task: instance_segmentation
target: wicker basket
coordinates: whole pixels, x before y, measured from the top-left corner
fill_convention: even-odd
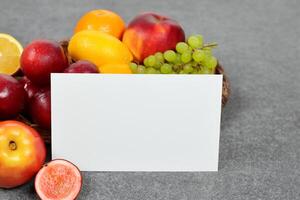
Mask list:
[[[223,74],[223,83],[222,100],[222,107],[224,107],[228,100],[230,95],[230,87],[229,83],[228,78],[225,73],[224,69],[219,63],[216,69],[216,74]],[[69,56],[68,51],[68,40],[64,40],[60,42],[61,46],[63,47],[64,51],[68,58],[69,62],[69,63],[73,63],[73,61],[71,57]]]
[[[225,73],[223,68],[219,63],[217,67],[215,73],[218,74],[223,74],[223,82],[222,101],[222,107],[224,107],[228,100],[230,95],[230,87],[229,83],[228,78]],[[51,142],[51,131],[47,130],[45,130],[36,125],[37,124],[32,124],[30,121],[23,117],[21,115],[18,120],[22,121],[28,124],[34,128],[40,133],[44,140],[46,144],[50,144]],[[67,50],[68,44],[68,40],[64,40],[60,42],[60,43],[64,50],[68,58],[70,64],[74,62],[69,55]]]

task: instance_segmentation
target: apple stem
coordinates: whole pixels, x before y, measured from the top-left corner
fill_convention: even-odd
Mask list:
[[[11,141],[10,140],[9,145],[10,150],[14,151],[15,150],[17,149],[17,145],[16,144],[14,141]]]

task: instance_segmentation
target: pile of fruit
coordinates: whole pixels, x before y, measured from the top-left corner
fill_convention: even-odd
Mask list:
[[[79,170],[71,163],[65,160],[54,160],[43,166],[46,156],[45,142],[39,130],[51,130],[51,101],[50,78],[51,73],[85,73],[148,74],[214,74],[218,63],[211,50],[216,47],[215,43],[204,43],[203,36],[198,34],[186,38],[183,28],[175,21],[167,17],[153,13],[144,13],[137,16],[126,26],[124,20],[114,12],[106,10],[93,10],[82,16],[77,23],[74,30],[74,34],[65,46],[58,42],[42,39],[34,40],[23,49],[22,45],[14,38],[7,34],[0,34],[0,121],[0,161],[0,187],[11,188],[24,184],[36,175],[35,186],[37,193],[41,199],[74,199],[80,192],[82,179]]]

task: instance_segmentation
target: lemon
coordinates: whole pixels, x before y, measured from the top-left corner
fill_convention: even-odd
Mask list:
[[[4,74],[11,75],[18,71],[20,67],[20,57],[22,53],[23,49],[22,45],[13,37],[10,35],[2,33],[0,33],[0,73]]]
[[[101,65],[110,64],[129,64],[130,61],[132,61],[133,57],[128,48],[119,40],[113,36],[106,33],[103,33],[99,31],[89,30],[85,30],[77,33],[72,37],[69,43],[68,50],[71,57],[76,60],[87,60],[95,64],[99,69]]]

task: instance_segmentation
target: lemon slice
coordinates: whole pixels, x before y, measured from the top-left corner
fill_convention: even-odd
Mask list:
[[[20,67],[20,57],[23,50],[23,48],[21,44],[13,37],[7,34],[1,33],[0,34],[0,73],[5,74],[11,75],[18,71]]]

